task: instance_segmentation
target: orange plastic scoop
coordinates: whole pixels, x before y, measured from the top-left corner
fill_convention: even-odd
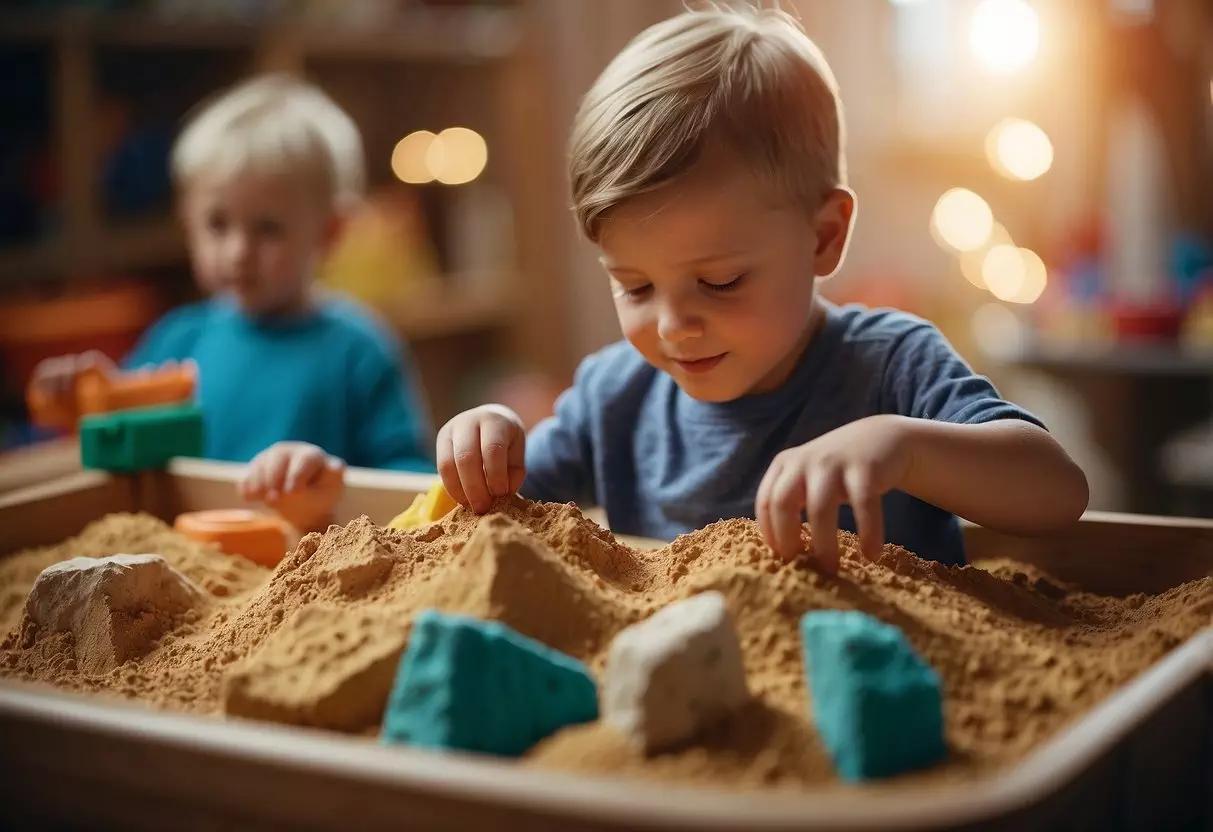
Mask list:
[[[43,427],[73,430],[81,416],[91,414],[190,401],[194,395],[196,384],[196,371],[191,363],[155,369],[108,374],[94,368],[83,371],[77,376],[73,391],[63,397],[46,396],[31,383],[27,390],[27,404],[34,423]]]
[[[281,520],[268,514],[246,510],[210,510],[184,513],[175,518],[174,528],[186,536],[198,541],[216,543],[225,553],[241,555],[255,562],[272,568],[285,556],[287,545],[287,534]]]

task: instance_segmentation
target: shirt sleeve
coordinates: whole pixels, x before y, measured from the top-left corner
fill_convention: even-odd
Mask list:
[[[374,344],[359,357],[351,371],[354,436],[350,445],[352,452],[346,462],[352,466],[429,473],[435,472],[428,420],[424,415],[425,405],[407,352],[399,344]]]
[[[573,385],[558,397],[553,415],[536,426],[527,438],[526,457],[527,475],[520,492],[523,496],[533,500],[556,502],[575,502],[592,506],[596,501],[594,482],[591,422],[598,365],[597,356],[591,356],[583,361],[574,375]]]
[[[1020,419],[1044,428],[1043,422],[1025,409],[1003,399],[989,379],[974,372],[936,327],[928,323],[920,323],[901,336],[889,356],[882,389],[882,411],[908,416],[960,424],[979,424],[1005,419]]]

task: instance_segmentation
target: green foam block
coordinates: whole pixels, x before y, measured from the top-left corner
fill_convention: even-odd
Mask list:
[[[171,458],[179,456],[200,457],[204,449],[204,435],[202,413],[197,405],[173,405],[169,406],[131,409],[87,416],[80,423],[81,462],[84,468],[126,473],[163,468]]]

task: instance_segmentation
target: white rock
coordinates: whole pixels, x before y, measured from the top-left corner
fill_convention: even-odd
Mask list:
[[[670,605],[647,619],[621,631],[612,642],[604,674],[602,698],[603,717],[606,723],[628,735],[634,744],[649,753],[663,750],[692,739],[699,731],[746,703],[749,697],[739,641],[722,593],[709,591]]]
[[[201,602],[205,595],[192,581],[175,570],[158,554],[121,554],[103,558],[79,557],[50,566],[38,576],[27,598],[26,609],[31,619],[45,630],[72,632],[75,641],[77,665],[86,672],[103,673],[133,657],[162,634],[173,619]]]

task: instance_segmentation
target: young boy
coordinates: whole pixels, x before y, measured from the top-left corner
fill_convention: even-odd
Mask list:
[[[885,541],[899,543],[923,557],[954,565],[965,561],[957,515],[1012,533],[1041,532],[1074,521],[1089,499],[1084,475],[1032,415],[1001,399],[988,380],[973,373],[933,325],[901,312],[834,307],[816,296],[815,283],[834,274],[844,259],[856,198],[845,186],[843,122],[836,84],[823,56],[793,20],[779,11],[710,10],[684,13],[640,33],[606,69],[586,95],[573,127],[569,160],[573,206],[584,233],[601,251],[625,340],[585,359],[552,416],[527,437],[517,417],[501,406],[486,405],[454,417],[438,434],[437,459],[442,480],[454,499],[482,513],[495,497],[516,491],[533,499],[601,504],[616,532],[669,539],[722,518],[755,516],[771,548],[786,558],[799,553],[802,510],[810,523],[813,557],[826,572],[838,569],[837,528],[857,529],[865,555],[874,556]]]
[[[323,295],[312,286],[317,266],[346,213],[361,197],[364,176],[361,138],[353,121],[319,89],[285,76],[266,76],[238,85],[202,109],[185,127],[174,149],[173,166],[195,277],[210,299],[171,312],[154,325],[123,363],[128,368],[186,360],[197,363],[198,397],[204,416],[208,458],[246,462],[267,447],[244,490],[254,498],[301,483],[320,471],[315,446],[354,465],[431,471],[428,434],[404,349],[386,329],[352,301]],[[85,365],[115,370],[106,357],[95,353],[48,360],[35,373],[36,382],[52,390],[65,388]]]

